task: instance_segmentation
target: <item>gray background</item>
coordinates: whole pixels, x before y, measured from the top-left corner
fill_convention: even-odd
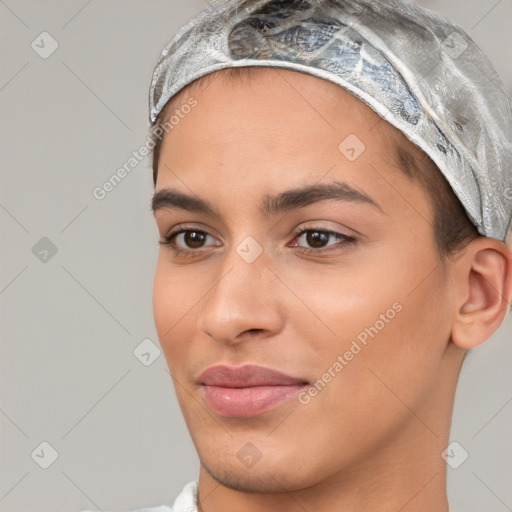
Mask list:
[[[157,254],[158,233],[148,205],[153,189],[149,158],[145,158],[103,201],[94,198],[91,191],[102,184],[146,141],[148,89],[153,68],[161,49],[184,22],[207,5],[205,0],[44,1],[0,0],[1,46],[0,81],[1,178],[0,199],[1,240],[0,301],[1,356],[0,361],[0,510],[6,512],[76,511],[85,508],[111,511],[172,502],[185,483],[198,477],[198,460],[177,404],[163,354],[146,367],[134,355],[133,350],[147,337],[158,345],[152,314],[152,282]],[[487,343],[472,352],[464,367],[458,390],[451,436],[469,452],[469,458],[457,470],[449,469],[449,498],[455,512],[503,512],[512,510],[512,372],[511,317]],[[490,56],[512,92],[512,67],[509,56],[512,45],[512,0],[418,1],[458,21]],[[44,30],[50,33],[60,46],[51,56],[43,60],[30,45]],[[45,440],[58,452],[58,459],[47,469],[42,469],[30,455]],[[43,262],[32,251],[44,236],[58,249]],[[411,454],[411,464],[422,463]]]

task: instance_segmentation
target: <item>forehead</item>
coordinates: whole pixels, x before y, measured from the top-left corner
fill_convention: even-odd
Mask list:
[[[380,205],[392,203],[392,209],[410,208],[409,204],[396,198],[418,195],[416,202],[425,203],[424,190],[409,190],[414,186],[396,166],[396,149],[400,133],[365,104],[339,86],[315,77],[286,70],[257,70],[249,76],[235,77],[219,73],[196,83],[174,99],[171,112],[177,111],[192,98],[197,104],[165,137],[160,155],[156,192],[166,188],[207,199],[220,210],[230,215],[250,209],[256,212],[266,197],[321,182],[343,182],[373,198]]]
[[[220,135],[234,145],[252,132],[252,137],[261,140],[275,138],[280,140],[281,147],[302,137],[327,137],[326,142],[333,146],[347,130],[368,146],[380,150],[382,157],[394,154],[393,147],[400,142],[408,142],[398,130],[383,119],[359,99],[339,86],[328,81],[303,73],[282,69],[259,67],[248,67],[221,70],[202,77],[180,91],[167,105],[162,116],[164,121],[179,112],[181,107],[193,98],[197,105],[166,138],[179,143],[184,133],[189,137],[191,131],[199,135],[210,129],[210,137]],[[314,152],[317,145],[304,143],[301,148],[301,153]]]
[[[255,93],[259,87],[265,88],[269,95],[280,93],[288,94],[291,99],[307,101],[305,95],[312,96],[318,96],[319,101],[331,101],[343,96],[346,104],[352,104],[353,108],[360,111],[376,121],[381,119],[374,111],[355,96],[336,84],[304,72],[294,71],[287,69],[259,66],[242,67],[222,69],[206,75],[195,80],[179,91],[169,100],[164,109],[164,118],[168,118],[171,112],[191,96],[203,95],[209,88],[212,95],[226,89],[245,87]],[[397,131],[393,126],[385,122],[388,127]]]

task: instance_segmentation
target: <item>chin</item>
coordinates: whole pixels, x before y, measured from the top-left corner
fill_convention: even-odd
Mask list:
[[[241,443],[244,448],[239,449],[240,443],[236,443],[237,447],[223,445],[216,448],[203,446],[204,450],[197,450],[199,455],[202,468],[217,482],[228,488],[238,491],[247,493],[270,494],[296,491],[307,488],[317,483],[317,479],[322,477],[320,468],[315,469],[308,457],[299,453],[296,447],[290,447],[286,450],[282,443],[275,443],[259,444],[261,451],[257,456],[258,460],[251,465],[244,464],[243,455],[249,453],[254,455],[256,449]]]
[[[307,486],[301,485],[297,482],[293,483],[289,481],[285,472],[273,465],[271,470],[263,466],[258,469],[255,467],[249,469],[237,464],[235,467],[225,464],[221,468],[217,462],[212,466],[201,461],[201,464],[209,475],[216,481],[222,485],[230,489],[246,493],[267,494],[283,493],[298,490]]]

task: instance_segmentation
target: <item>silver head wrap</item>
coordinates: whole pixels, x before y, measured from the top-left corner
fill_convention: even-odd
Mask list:
[[[149,96],[150,120],[153,126],[158,115],[172,96],[195,79],[221,69],[254,66],[275,67],[302,72],[336,83],[360,99],[427,153],[443,173],[481,235],[512,243],[512,103],[500,78],[484,53],[458,25],[439,14],[401,0],[218,0],[182,28],[163,50],[153,73]]]

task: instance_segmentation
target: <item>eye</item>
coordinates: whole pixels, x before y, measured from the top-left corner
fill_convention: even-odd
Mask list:
[[[302,252],[309,254],[314,253],[330,252],[334,250],[343,250],[343,246],[355,244],[356,239],[347,235],[327,229],[313,228],[306,229],[302,229],[294,236],[297,240],[306,235],[303,240],[312,247],[310,248],[295,244],[292,246],[300,248]],[[329,239],[335,238],[340,242],[337,244],[329,244]],[[334,245],[334,248],[324,249],[324,247],[329,247]]]
[[[291,246],[300,250],[300,252],[307,254],[320,254],[345,249],[347,245],[352,245],[356,242],[355,238],[338,232],[327,229],[315,228],[300,229],[294,236],[294,240],[302,240],[311,247],[309,247],[292,242]],[[203,248],[208,247],[205,243],[209,238],[215,240],[213,236],[202,230],[188,226],[179,225],[172,231],[164,236],[158,243],[169,247],[175,255],[190,256],[201,253]],[[218,247],[221,244],[211,244]],[[330,240],[335,243],[329,243]]]
[[[213,237],[204,231],[195,228],[193,229],[189,227],[187,230],[184,226],[177,226],[176,229],[165,235],[158,243],[161,245],[169,246],[172,251],[176,254],[187,255],[198,252],[203,246],[208,237],[213,239]]]

